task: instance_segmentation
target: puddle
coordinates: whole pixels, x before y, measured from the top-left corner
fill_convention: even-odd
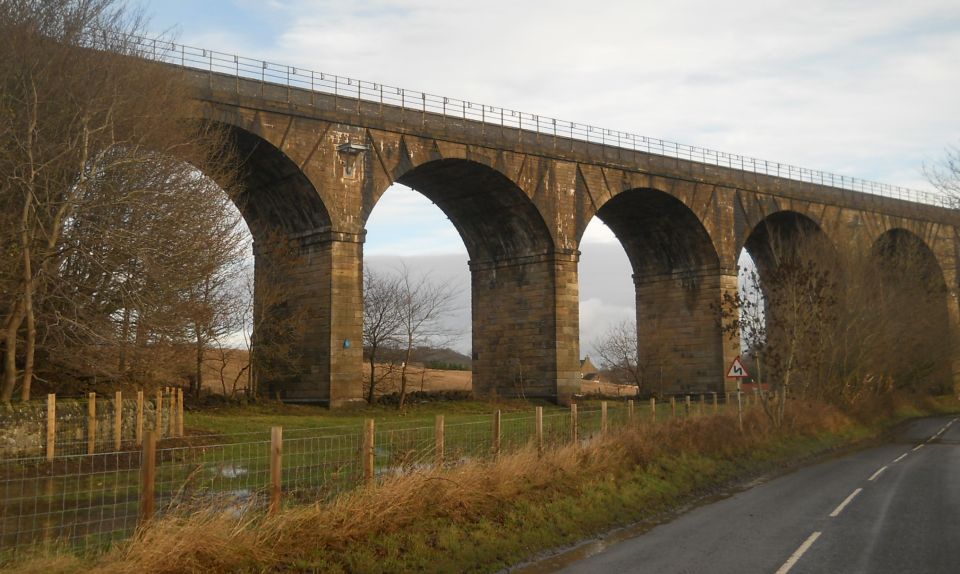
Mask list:
[[[239,465],[229,464],[223,466],[218,469],[218,474],[224,478],[233,479],[244,476],[248,473],[247,469]]]

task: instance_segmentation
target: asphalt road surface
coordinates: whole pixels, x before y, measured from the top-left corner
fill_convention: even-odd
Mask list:
[[[571,563],[563,558],[549,561],[565,573],[729,573],[733,574],[876,573],[960,573],[960,421],[956,416],[915,421],[892,443],[804,468],[687,513],[640,536],[616,543],[585,559]]]

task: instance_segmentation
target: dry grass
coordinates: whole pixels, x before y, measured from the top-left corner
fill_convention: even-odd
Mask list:
[[[339,554],[378,539],[399,535],[429,523],[460,524],[466,529],[479,521],[501,520],[519,503],[542,503],[585,493],[598,481],[618,480],[645,467],[662,474],[665,459],[695,455],[723,459],[736,459],[760,451],[782,438],[774,435],[761,412],[748,414],[744,434],[739,434],[734,416],[706,416],[638,427],[600,439],[581,447],[570,445],[539,455],[531,447],[490,462],[476,462],[448,469],[409,474],[389,479],[374,488],[361,489],[343,496],[332,504],[318,504],[288,509],[276,516],[240,519],[220,512],[161,520],[128,543],[86,565],[93,572],[217,572],[283,570],[322,555],[327,567]],[[793,411],[790,433],[794,438],[826,432],[842,432],[854,425],[851,420],[828,406],[799,406]],[[40,559],[19,565],[40,572],[75,572],[78,564],[65,558]],[[350,569],[346,564],[332,569]]]
[[[229,392],[236,377],[241,374],[237,386],[238,391],[245,389],[247,380],[246,373],[239,373],[247,361],[247,351],[243,349],[225,349],[222,353],[216,349],[207,352],[203,368],[204,388],[214,393],[222,393],[221,366],[223,370],[223,378]],[[412,365],[408,372],[409,390],[430,392],[447,391],[472,391],[472,372],[468,371],[425,369],[418,365]],[[604,381],[600,382],[581,380],[580,392],[586,396],[594,395],[631,397],[636,395],[637,389],[632,385],[621,385]],[[399,369],[390,370],[387,365],[378,365],[378,395],[388,394],[400,391]]]
[[[712,488],[745,472],[753,472],[869,434],[866,427],[831,406],[793,402],[787,429],[776,433],[758,408],[746,414],[743,434],[738,431],[735,415],[702,416],[624,429],[580,446],[568,445],[540,455],[531,447],[495,460],[403,475],[341,496],[335,502],[290,508],[273,517],[259,515],[242,519],[222,512],[162,519],[128,543],[81,566],[92,572],[141,572],[146,573],[268,571],[383,571],[417,569],[480,571],[509,564],[537,551],[561,544],[676,505],[705,488]],[[81,564],[67,556],[40,557],[17,564],[18,572],[75,572]],[[598,496],[609,506],[596,510]],[[930,404],[922,408],[942,409],[943,405]],[[554,521],[567,520],[559,529]]]

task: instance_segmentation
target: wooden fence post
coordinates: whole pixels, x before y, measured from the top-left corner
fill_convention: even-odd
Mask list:
[[[672,418],[676,418],[677,414],[675,397],[671,396],[670,399],[671,414]]]
[[[55,454],[56,432],[56,394],[47,394],[47,417],[46,440],[46,457],[48,461],[53,461]]]
[[[176,430],[175,421],[176,412],[175,405],[175,395],[171,387],[167,387],[167,398],[166,403],[168,412],[166,432],[168,437],[176,437],[175,430]]]
[[[687,416],[691,416],[692,414],[692,410],[691,397],[689,394],[685,396],[685,415]]]
[[[114,452],[120,452],[122,445],[122,409],[123,405],[122,400],[122,391],[116,391],[114,401]]]
[[[435,441],[436,461],[436,465],[438,468],[442,468],[444,463],[445,435],[444,415],[437,415],[435,425]]]
[[[178,388],[177,391],[178,397],[177,430],[177,436],[182,438],[184,435],[184,396],[182,388]]]
[[[601,401],[601,434],[606,434],[608,429],[608,410],[606,401]]]
[[[627,414],[628,422],[632,424],[634,417],[634,400],[630,399],[627,402]]]
[[[538,455],[542,455],[544,439],[543,434],[543,407],[537,406],[535,409],[535,424],[536,440]]]
[[[373,482],[375,471],[375,426],[374,419],[366,419],[365,423],[363,443],[363,461],[364,481],[369,484]]]
[[[712,393],[713,403],[713,407],[714,413],[720,412],[719,411],[718,395],[717,391]]]
[[[146,431],[141,451],[140,488],[140,507],[139,526],[143,526],[152,519],[155,509],[156,451],[156,432]]]
[[[570,407],[571,411],[570,413],[571,417],[571,439],[573,444],[576,445],[578,444],[578,411],[576,403],[571,403]]]
[[[271,428],[271,447],[270,462],[271,492],[269,508],[269,514],[275,514],[280,510],[282,493],[282,427],[276,426]]]
[[[492,439],[493,445],[493,453],[494,457],[498,457],[501,449],[501,410],[495,410],[493,417],[493,435]]]
[[[163,400],[163,393],[162,389],[158,389],[156,396],[155,430],[157,439],[161,439],[163,436],[162,414]]]
[[[705,395],[701,393],[699,396],[698,413],[698,414],[703,415],[704,413],[705,399]]]
[[[138,447],[142,445],[144,416],[144,395],[142,390],[137,391],[137,407],[135,436],[136,446]]]
[[[656,398],[652,397],[649,399],[652,419],[655,422],[657,419]]]
[[[92,455],[95,453],[97,428],[96,401],[96,393],[91,391],[88,395],[88,441],[87,454]]]

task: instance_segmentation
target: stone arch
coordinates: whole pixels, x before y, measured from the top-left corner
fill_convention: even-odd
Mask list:
[[[879,329],[888,340],[887,348],[898,349],[901,360],[891,361],[886,370],[898,385],[914,389],[933,388],[941,392],[949,392],[952,386],[953,333],[948,299],[950,291],[942,268],[931,246],[914,232],[900,227],[894,227],[880,234],[873,243],[870,253],[877,275],[872,287],[864,296],[871,298],[871,307],[881,320]]]
[[[315,186],[297,164],[282,151],[261,136],[242,128],[228,124],[223,126],[227,133],[228,144],[232,146],[239,163],[239,193],[234,199],[247,222],[255,239],[260,238],[269,233],[279,233],[296,236],[330,230],[330,215]]]
[[[552,235],[535,204],[517,184],[497,169],[478,162],[464,159],[436,159],[411,168],[398,176],[396,182],[414,189],[435,203],[449,218],[460,234],[473,261],[493,261],[525,256],[544,255],[553,252]]]
[[[595,214],[610,228],[621,242],[630,260],[635,274],[652,275],[668,275],[710,268],[718,268],[720,264],[718,254],[710,235],[696,214],[681,200],[670,194],[652,188],[637,188],[621,192],[602,205]]]
[[[434,158],[400,171],[393,181],[412,188],[434,202],[458,230],[470,256],[472,315],[472,364],[474,393],[480,395],[543,397],[565,402],[576,391],[578,366],[577,317],[569,311],[568,289],[576,302],[576,256],[571,253],[558,253],[550,230],[533,201],[516,183],[499,170],[480,162],[454,158]]]
[[[359,397],[360,355],[343,341],[358,340],[359,324],[353,317],[351,302],[360,300],[359,288],[349,276],[360,274],[359,262],[351,264],[348,250],[356,241],[346,241],[346,263],[337,264],[335,251],[343,250],[341,238],[332,231],[331,214],[319,190],[303,168],[264,133],[258,122],[242,122],[238,116],[207,119],[225,132],[225,145],[230,147],[239,166],[234,199],[254,238],[254,330],[252,342],[258,360],[254,367],[261,395],[293,402],[310,402],[336,406]]]
[[[722,391],[722,368],[728,354],[717,316],[722,292],[731,287],[731,279],[725,276],[713,241],[699,217],[682,201],[673,195],[651,188],[632,188],[618,194],[600,206],[595,215],[608,226],[621,243],[631,263],[635,287],[638,353],[646,391],[659,393]],[[736,287],[735,274],[732,279],[732,288]]]
[[[798,257],[817,254],[829,258],[835,258],[835,247],[820,224],[808,215],[794,210],[781,210],[769,214],[755,223],[744,238],[741,248],[746,249],[756,264],[761,279],[785,260],[794,260]]]

